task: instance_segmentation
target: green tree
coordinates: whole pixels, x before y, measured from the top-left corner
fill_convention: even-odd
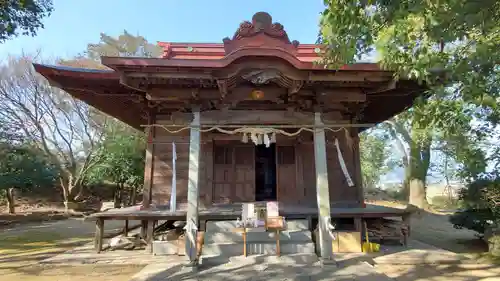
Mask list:
[[[14,190],[28,191],[41,187],[52,187],[57,179],[57,168],[49,162],[47,158],[28,143],[26,143],[24,138],[17,128],[8,124],[7,120],[2,119],[0,123],[0,160],[0,190],[1,195],[6,196],[9,213],[15,213],[15,205]]]
[[[20,190],[22,191],[31,190],[42,187],[53,187],[58,176],[57,168],[49,162],[47,158],[34,148],[26,144],[18,146],[4,144],[0,146],[0,156],[2,160],[0,163],[0,191],[3,191],[7,199],[9,213],[14,213],[14,190]]]
[[[0,105],[0,119],[18,129],[23,138],[36,148],[59,168],[59,186],[61,187],[65,203],[73,201],[77,199],[82,190],[81,182],[88,170],[99,161],[97,151],[103,136],[102,132],[96,129],[92,115],[92,109],[84,103],[76,99],[59,89],[50,86],[47,80],[37,73],[32,66],[33,60],[29,57],[11,57],[6,65],[2,66],[0,70],[0,97],[2,101]]]
[[[45,27],[42,22],[43,18],[50,16],[50,15],[53,10],[53,5],[52,0],[2,0],[0,3],[0,43],[12,38],[20,34],[25,35],[35,36],[38,29]]]
[[[395,166],[390,156],[390,148],[388,144],[388,139],[383,135],[373,131],[363,132],[360,136],[361,167],[362,171],[364,188],[368,190],[375,188],[379,182],[381,177],[388,172]]]
[[[124,30],[124,32],[116,38],[103,33],[100,36],[100,42],[95,44],[88,44],[87,49],[84,53],[86,57],[99,62],[101,56],[137,57],[160,57],[163,53],[163,49],[156,45],[150,43],[143,37],[139,35],[135,36]]]
[[[109,181],[116,184],[115,195],[115,205],[119,205],[122,201],[122,193],[126,186],[130,187],[130,199],[128,203],[135,204],[137,190],[143,182],[144,170],[144,160],[145,142],[143,134],[123,124],[117,122],[107,126],[104,140],[100,148],[99,153],[103,155],[100,158],[101,162],[97,165],[87,174],[89,183],[98,184],[104,181]]]
[[[392,135],[401,140],[405,147],[406,155],[406,185],[410,187],[410,203],[420,207],[425,207],[425,177],[429,168],[430,152],[434,144],[444,142],[458,149],[455,155],[464,167],[464,178],[477,175],[484,157],[477,148],[476,144],[485,136],[487,128],[474,128],[472,121],[497,123],[499,114],[496,103],[499,93],[499,69],[496,64],[500,59],[500,28],[498,24],[500,16],[500,2],[493,0],[474,2],[464,0],[454,1],[412,1],[342,0],[340,1],[325,1],[326,8],[321,17],[321,29],[319,41],[326,45],[325,63],[332,67],[337,67],[346,63],[353,63],[364,55],[376,53],[381,66],[396,71],[395,79],[404,78],[417,79],[429,87],[431,99],[417,101],[412,110],[387,123]],[[473,141],[468,142],[463,135],[473,137]],[[473,156],[470,162],[466,156]]]
[[[97,184],[106,181],[111,181],[117,185],[115,196],[116,204],[121,200],[121,194],[126,184],[131,188],[131,197],[129,203],[134,204],[136,196],[139,186],[143,184],[144,170],[144,160],[145,142],[143,133],[127,126],[121,122],[113,118],[107,116],[98,111],[94,111],[92,117],[96,126],[103,125],[95,129],[102,131],[105,135],[105,139],[100,151],[102,157],[102,161],[92,169],[89,172],[87,179],[89,183]],[[61,61],[62,64],[88,68],[103,68],[99,61],[101,56],[144,57],[160,57],[163,52],[162,48],[156,45],[148,43],[146,39],[139,35],[135,36],[125,31],[117,37],[113,37],[103,33],[101,34],[99,43],[88,44],[87,49],[82,55],[75,59],[70,61]]]

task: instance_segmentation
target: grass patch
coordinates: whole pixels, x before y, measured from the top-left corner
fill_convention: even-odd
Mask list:
[[[15,280],[26,281],[84,281],[92,280],[109,281],[128,281],[136,273],[142,269],[145,265],[129,265],[125,266],[109,265],[92,265],[70,266],[49,266],[34,265],[26,267],[4,270],[0,270],[0,281],[11,281]]]
[[[31,230],[16,234],[0,234],[0,269],[5,268],[20,267],[35,263],[54,254],[65,251],[75,246],[91,241],[90,237],[71,237],[65,236],[62,232],[50,231],[43,231]]]
[[[472,255],[472,259],[476,260],[479,263],[491,264],[500,265],[500,257],[496,257],[487,252],[485,253],[476,254]]]

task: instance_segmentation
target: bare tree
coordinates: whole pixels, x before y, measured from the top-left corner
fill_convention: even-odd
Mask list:
[[[102,131],[94,129],[99,127],[95,122],[92,109],[84,103],[72,97],[64,91],[50,86],[47,80],[37,73],[32,66],[33,57],[26,56],[10,57],[0,69],[0,113],[1,119],[20,129],[23,135],[41,151],[48,156],[53,163],[60,167],[60,184],[63,193],[65,204],[77,199],[81,191],[81,182],[89,169],[98,162],[98,148],[103,136]]]

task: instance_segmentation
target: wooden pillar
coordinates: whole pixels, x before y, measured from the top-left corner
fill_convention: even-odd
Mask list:
[[[141,223],[141,229],[140,234],[141,238],[146,239],[147,233],[147,227],[148,223],[147,220],[142,220]]]
[[[321,119],[321,113],[316,112],[314,122],[315,127],[314,134],[314,151],[315,159],[316,181],[317,204],[319,209],[318,223],[319,227],[320,251],[322,259],[327,260],[331,260],[333,255],[332,250],[332,241],[328,227],[330,222],[330,201],[326,151],[326,140],[324,128],[322,126],[324,125]]]
[[[361,166],[360,151],[360,144],[359,133],[357,128],[351,128],[351,137],[353,141],[352,153],[353,157],[354,175],[355,187],[357,188],[358,196],[358,202],[360,207],[364,207],[364,192]]]
[[[199,191],[199,177],[200,143],[200,114],[199,110],[193,111],[193,120],[191,124],[190,135],[189,158],[188,183],[188,194],[187,198],[188,202],[186,224],[186,232],[185,239],[186,255],[188,256],[191,263],[195,264],[197,260],[197,239],[198,219]]]
[[[124,232],[124,236],[126,237],[128,236],[129,226],[129,220],[125,220]]]
[[[153,252],[154,231],[155,225],[155,221],[153,220],[148,220],[147,224],[146,237],[146,252],[151,253]]]
[[[154,160],[154,143],[153,145],[154,137],[154,127],[147,127],[146,130],[147,145],[146,149],[144,182],[142,207],[143,205],[144,209],[149,207],[151,203],[152,186],[153,182]],[[151,112],[148,121],[148,125],[152,125],[154,123],[154,119]]]
[[[98,254],[99,253],[102,251],[103,244],[104,228],[104,219],[102,218],[97,218],[96,223],[96,228],[94,244],[95,250]]]

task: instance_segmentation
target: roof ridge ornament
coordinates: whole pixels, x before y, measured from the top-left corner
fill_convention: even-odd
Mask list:
[[[254,39],[250,37],[255,37],[260,34],[264,34],[271,38],[280,40],[285,45],[291,45],[294,49],[298,47],[299,42],[295,40],[291,42],[282,24],[275,22],[274,24],[272,21],[272,17],[268,13],[264,12],[258,12],[252,17],[252,21],[246,21],[242,22],[232,38],[227,37],[223,39],[224,46],[227,54],[241,46],[242,44],[238,41],[247,39]]]

